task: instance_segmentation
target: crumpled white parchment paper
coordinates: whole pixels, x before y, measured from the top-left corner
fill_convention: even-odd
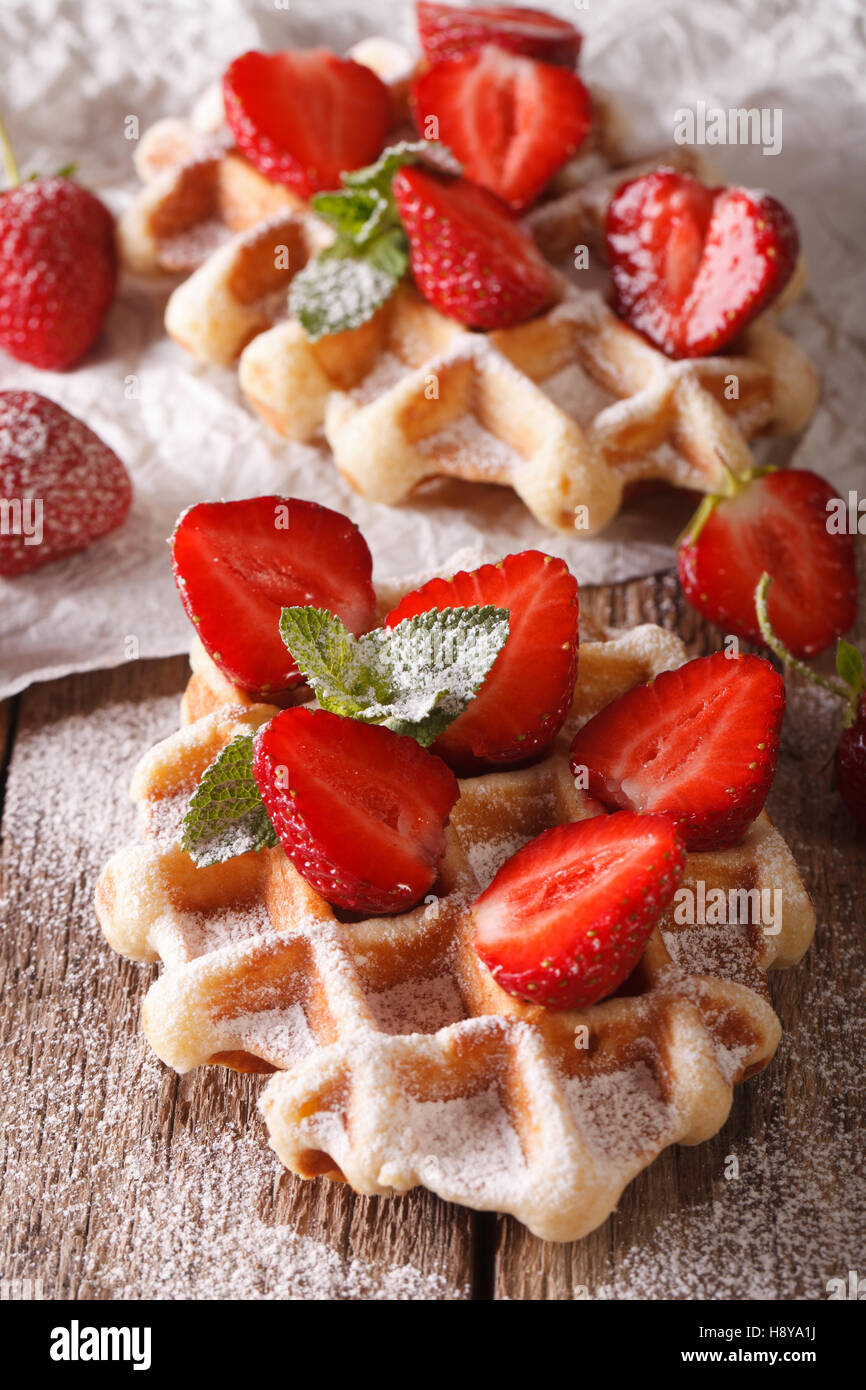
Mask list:
[[[353,516],[373,550],[377,576],[384,578],[442,564],[459,548],[480,546],[492,557],[534,544],[563,555],[583,582],[615,581],[658,571],[673,562],[670,544],[689,511],[667,495],[625,512],[601,540],[564,539],[543,531],[508,490],[484,490],[482,506],[459,484],[443,484],[431,497],[390,510],[363,501],[340,480],[326,451],[279,441],[242,402],[234,371],[198,366],[162,334],[166,284],[151,288],[124,284],[99,345],[82,366],[66,374],[39,372],[0,354],[0,388],[27,387],[50,396],[87,421],[122,457],[133,475],[137,498],[127,526],[78,556],[0,585],[0,698],[52,676],[184,651],[191,635],[172,582],[165,540],[180,509],[200,499],[276,492],[313,498]],[[676,110],[702,101],[717,107],[782,107],[783,150],[766,157],[759,147],[716,147],[706,150],[730,181],[771,190],[795,211],[810,268],[810,293],[785,320],[823,376],[822,404],[801,440],[768,446],[822,472],[844,490],[861,486],[866,389],[863,307],[866,296],[864,139],[866,41],[861,0],[654,0],[547,0],[546,8],[567,13],[585,33],[582,74],[618,93],[633,115],[636,142],[648,149],[672,142]],[[27,170],[49,171],[76,160],[82,178],[118,211],[137,186],[124,118],[137,115],[141,131],[161,116],[187,114],[194,99],[244,49],[323,43],[340,51],[375,31],[414,43],[414,6],[401,0],[104,0],[0,0],[0,99],[15,146]]]

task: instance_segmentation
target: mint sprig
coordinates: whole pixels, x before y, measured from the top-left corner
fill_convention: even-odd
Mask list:
[[[386,727],[428,746],[463,712],[478,691],[506,641],[509,629],[508,611],[490,606],[425,611],[390,628],[381,628],[356,639],[330,611],[308,607],[283,609],[279,630],[293,658],[315,692],[320,706],[334,713]]]
[[[208,866],[245,853],[275,846],[279,843],[253,775],[253,734],[240,734],[227,744],[204,774],[190,801],[183,825],[181,846],[199,867]]]
[[[470,703],[488,674],[508,638],[509,612],[489,605],[426,611],[389,628],[381,628],[356,639],[335,614],[311,606],[283,608],[279,632],[323,709],[413,737],[423,747],[429,746]],[[188,805],[180,845],[200,867],[279,844],[253,774],[254,733],[237,735],[206,770]]]
[[[336,230],[335,240],[304,267],[291,283],[288,307],[312,341],[333,333],[354,329],[370,318],[390,297],[409,269],[409,244],[393,198],[392,181],[399,168],[424,160],[459,173],[448,151],[435,142],[402,142],[385,150],[373,165],[341,175],[342,189],[317,194],[310,202],[315,212]]]

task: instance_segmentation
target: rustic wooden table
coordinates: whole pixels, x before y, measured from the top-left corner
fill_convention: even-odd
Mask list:
[[[866,853],[822,766],[833,746],[837,704],[793,679],[771,812],[794,851],[819,914],[816,942],[802,965],[773,979],[773,997],[786,1031],[777,1056],[763,1073],[738,1089],[729,1120],[717,1138],[696,1148],[670,1148],[628,1188],[613,1218],[575,1246],[544,1244],[512,1220],[450,1206],[421,1190],[393,1202],[363,1199],[322,1179],[305,1184],[284,1172],[269,1149],[255,1103],[262,1080],[212,1068],[179,1079],[151,1056],[139,1033],[139,1004],[154,972],[116,957],[103,942],[91,907],[95,880],[109,853],[135,835],[135,816],[126,796],[130,771],[142,750],[175,728],[186,660],[174,657],[39,685],[0,707],[5,1078],[0,1279],[32,1280],[45,1298],[362,1298],[485,1299],[826,1297],[828,1280],[866,1269],[866,1198],[861,1130],[864,1098],[861,915],[866,904]],[[584,593],[584,609],[602,621],[624,626],[651,619],[679,631],[695,654],[717,647],[720,636],[682,607],[672,575]]]

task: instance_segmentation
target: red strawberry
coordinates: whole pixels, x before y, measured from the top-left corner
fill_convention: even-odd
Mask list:
[[[684,848],[669,817],[621,812],[554,827],[538,836],[509,859],[474,905],[475,948],[503,990],[529,1002],[564,1009],[585,1008],[618,990],[636,966],[652,932],[673,896],[684,869]]]
[[[439,311],[471,327],[489,330],[506,327],[531,317],[550,302],[554,289],[553,274],[532,240],[506,206],[487,191],[459,178],[455,179],[413,166],[400,169],[393,181],[394,198],[410,242],[412,272],[420,292]]]
[[[678,569],[684,595],[696,610],[725,629],[749,641],[761,642],[755,606],[755,589],[764,570],[774,580],[769,598],[769,618],[776,633],[796,657],[816,655],[854,624],[857,611],[857,584],[854,536],[828,532],[828,505],[837,497],[834,488],[824,479],[807,469],[764,473],[753,478],[733,479],[731,495],[704,502],[679,548]]]
[[[562,560],[531,550],[508,556],[496,565],[487,564],[472,572],[459,572],[451,580],[435,579],[403,598],[384,621],[388,628],[422,611],[477,605],[492,605],[510,610],[509,636],[475,699],[435,742],[435,750],[456,770],[469,773],[490,765],[514,764],[535,755],[548,746],[561,728],[572,701],[578,661],[578,585]]]
[[[761,639],[785,665],[797,671],[802,677],[842,698],[845,703],[842,724],[842,732],[835,756],[835,782],[840,795],[850,812],[862,825],[866,826],[866,665],[861,651],[843,638],[838,641],[836,651],[836,668],[838,680],[816,671],[801,660],[787,647],[769,617],[769,608],[772,602],[773,584],[770,575],[765,572],[762,576],[755,596]]]
[[[574,68],[580,52],[582,37],[578,30],[566,20],[539,10],[523,7],[492,6],[456,8],[452,5],[418,0],[417,13],[420,42],[425,55],[431,64],[471,53],[489,43],[505,50],[551,63]]]
[[[840,794],[848,810],[862,825],[866,827],[866,694],[861,694],[857,703],[853,723],[843,729],[835,759],[836,783]]]
[[[187,613],[208,653],[232,682],[263,698],[294,687],[303,679],[279,634],[280,612],[284,606],[313,605],[336,613],[356,636],[375,625],[376,613],[370,552],[358,528],[345,516],[307,500],[267,496],[239,501],[196,504],[181,516],[171,541],[174,576]]]
[[[58,370],[71,366],[85,354],[98,335],[116,290],[117,268],[113,217],[95,196],[69,177],[55,177],[26,182],[0,193],[0,346],[18,359],[40,368]]]
[[[226,117],[239,147],[256,168],[273,181],[289,185],[302,199],[309,199],[315,192],[338,187],[341,172],[359,168],[375,160],[383,148],[391,117],[391,102],[387,87],[371,69],[322,49],[305,51],[289,50],[272,54],[250,51],[240,56],[229,66],[223,81]]]
[[[444,763],[408,737],[327,712],[300,707],[283,712],[261,730],[255,740],[254,775],[269,815],[286,853],[306,880],[331,903],[357,913],[397,912],[411,907],[432,886],[444,847],[444,826],[460,792],[456,780]]]
[[[124,522],[132,502],[132,487],[128,473],[114,452],[87,426],[56,403],[31,391],[0,391],[0,574],[10,576],[24,573],[83,549]]]
[[[763,807],[774,775],[785,702],[784,682],[767,660],[749,655],[736,657],[718,653],[690,661],[676,670],[664,672],[647,685],[634,687],[602,710],[577,733],[571,748],[572,771],[588,768],[588,790],[607,806],[672,815],[688,851],[723,849],[738,843]]]
[[[739,188],[707,188],[696,179],[664,168],[622,184],[609,204],[606,221],[607,248],[618,313],[671,357],[694,357],[722,351],[780,294],[796,267],[800,241],[792,215],[772,197]]]
[[[437,64],[417,78],[412,89],[412,110],[417,129],[426,138],[440,139],[462,164],[466,177],[494,192],[517,211],[524,210],[536,199],[560,167],[575,153],[591,127],[591,97],[577,76],[563,68],[508,53],[500,48],[489,46],[465,56]]]

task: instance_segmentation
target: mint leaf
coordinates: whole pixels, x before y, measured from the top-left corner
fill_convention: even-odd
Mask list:
[[[353,191],[347,189],[315,195],[310,204],[318,216],[334,227],[339,235],[362,244],[373,236],[389,210],[387,199],[377,192]]]
[[[376,265],[371,258],[354,255],[341,259],[336,255],[323,253],[308,264],[292,281],[289,297],[289,311],[301,324],[310,341],[316,341],[323,336],[356,328],[369,319],[390,298],[400,278]]]
[[[392,629],[378,629],[356,639],[335,616],[324,610],[299,607],[282,610],[280,632],[293,658],[316,693],[321,708],[411,736],[426,747],[470,704],[507,639],[509,626],[508,610],[486,606],[439,610],[434,609],[405,620]]]
[[[354,329],[367,320],[385,303],[409,269],[409,244],[393,198],[392,183],[398,168],[424,160],[451,172],[460,171],[449,152],[437,141],[401,142],[385,150],[374,164],[341,175],[343,188],[318,194],[312,200],[313,210],[336,230],[337,238],[293,279],[289,294],[289,309],[313,342],[328,334]]]
[[[378,270],[392,278],[395,283],[401,280],[408,269],[410,260],[408,242],[401,226],[385,232],[372,241],[366,254],[367,261]]]
[[[380,669],[371,634],[366,638],[356,639],[337,616],[326,610],[307,606],[283,608],[280,620],[280,633],[299,669],[305,673],[323,708],[352,717],[359,708],[390,699],[391,685],[389,672]]]
[[[863,658],[859,650],[850,642],[840,638],[837,645],[836,658],[836,667],[838,675],[852,690],[855,695],[860,693],[864,687],[864,665]]]
[[[181,846],[199,867],[215,864],[244,853],[278,845],[278,840],[253,775],[253,734],[242,734],[235,737],[222,751],[206,771],[191,799],[184,819]]]

